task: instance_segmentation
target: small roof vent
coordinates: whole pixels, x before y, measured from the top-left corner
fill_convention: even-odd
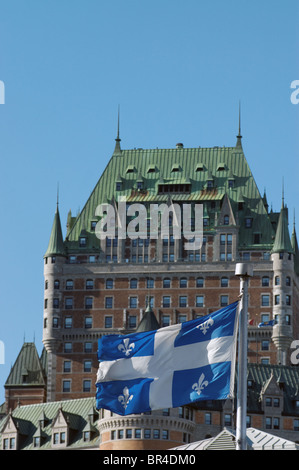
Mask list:
[[[177,149],[184,148],[184,147],[183,143],[177,143],[176,146]]]

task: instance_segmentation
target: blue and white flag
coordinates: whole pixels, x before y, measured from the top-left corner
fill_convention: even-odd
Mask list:
[[[96,397],[97,409],[106,408],[118,414],[123,415],[146,412],[157,409],[172,408],[201,400],[217,400],[233,397],[238,316],[237,311],[238,301],[209,315],[193,320],[152,331],[122,335],[105,335],[98,341],[98,355],[99,365],[96,384],[97,390]]]
[[[258,324],[258,328],[272,326],[270,327],[274,326],[275,322],[275,320],[269,320],[271,321],[261,322]]]

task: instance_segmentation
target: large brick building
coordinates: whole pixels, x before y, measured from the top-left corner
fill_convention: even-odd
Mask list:
[[[295,225],[290,237],[288,225],[288,211],[283,197],[280,211],[269,210],[266,195],[261,195],[245,157],[240,129],[233,147],[185,148],[181,143],[170,149],[122,149],[118,131],[114,152],[81,212],[75,218],[69,211],[65,238],[62,231],[58,203],[47,249],[44,256],[44,308],[43,341],[47,354],[47,402],[89,397],[95,394],[95,380],[97,368],[97,339],[105,334],[134,332],[144,317],[147,307],[157,328],[208,314],[238,299],[240,288],[239,281],[235,274],[236,263],[242,261],[253,264],[253,276],[249,282],[248,309],[249,313],[248,350],[249,362],[260,365],[275,364],[290,366],[292,340],[298,338],[299,290],[299,261]],[[186,249],[186,238],[176,236],[177,223],[184,204],[191,207],[188,222],[192,230],[196,227],[195,205],[202,205],[203,234],[200,247],[193,250]],[[151,209],[153,203],[170,211],[167,221],[168,235],[159,233],[153,237],[151,232],[153,216]],[[103,411],[103,430],[110,441],[116,428],[111,427],[110,415]],[[126,222],[131,223],[140,237],[134,238],[125,233],[121,210],[124,206],[126,214]],[[100,239],[98,227],[105,220],[115,236]],[[182,428],[177,442],[192,438],[192,425],[186,424],[186,429]],[[137,227],[135,210],[142,205],[144,211]],[[218,424],[222,424],[226,409],[222,407]],[[178,420],[183,417],[178,415],[172,419],[164,417],[164,422]],[[106,203],[107,217],[98,207]],[[272,320],[274,325],[266,326]]]

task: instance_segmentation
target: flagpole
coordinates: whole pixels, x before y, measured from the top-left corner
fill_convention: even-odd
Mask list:
[[[248,280],[253,274],[252,266],[244,263],[237,263],[236,266],[235,275],[240,278],[240,293],[239,328],[238,369],[237,405],[236,428],[236,450],[246,450],[246,427],[247,405],[247,359],[248,323]]]

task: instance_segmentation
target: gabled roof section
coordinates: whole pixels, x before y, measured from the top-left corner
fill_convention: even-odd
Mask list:
[[[45,382],[43,370],[36,348],[35,343],[24,343],[18,356],[14,364],[6,381],[5,387],[14,386],[45,386]]]
[[[58,255],[65,256],[66,254],[65,246],[64,245],[62,232],[59,212],[58,205],[57,203],[57,206],[52,227],[49,243],[47,250],[44,256],[45,257]]]
[[[93,448],[98,448],[99,444],[99,433],[97,424],[99,419],[98,413],[94,411],[94,420],[92,424],[90,440],[86,441],[83,434],[91,417],[90,411],[91,409],[95,410],[95,398],[86,398],[82,399],[69,400],[58,402],[51,402],[40,404],[20,406],[14,409],[12,413],[12,418],[24,436],[20,444],[20,450],[34,450],[38,449],[42,450],[53,449],[53,441],[52,437],[55,419],[61,410],[68,421],[68,425],[71,431],[68,444],[66,448],[74,449]],[[33,436],[42,436],[43,438],[40,447],[34,448]],[[7,420],[6,416],[0,423],[0,434]],[[46,420],[42,419],[44,413]]]

